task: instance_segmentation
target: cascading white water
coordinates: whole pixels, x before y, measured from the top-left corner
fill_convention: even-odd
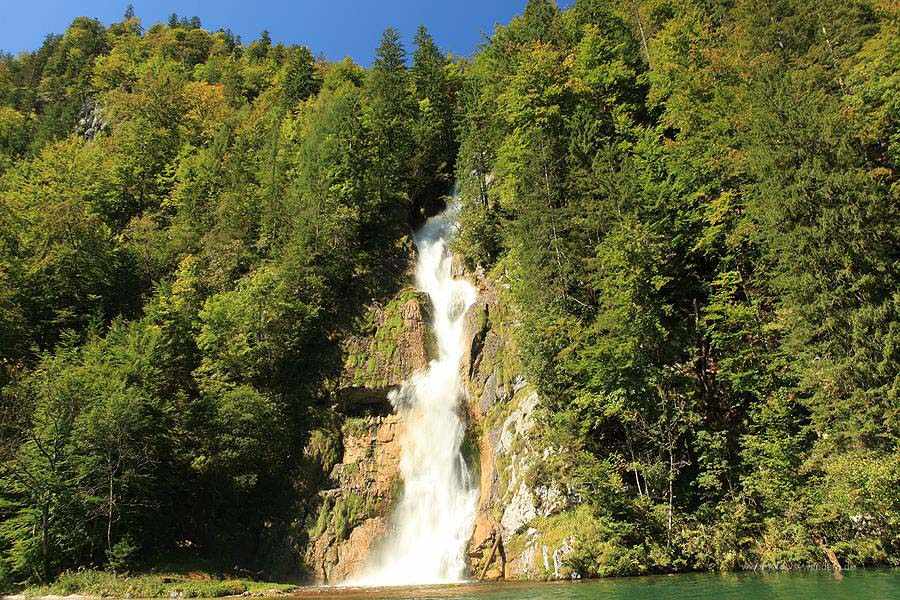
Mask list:
[[[392,517],[392,528],[363,571],[345,585],[378,586],[459,582],[465,575],[465,547],[472,530],[477,499],[477,489],[471,479],[461,451],[465,428],[459,412],[462,389],[459,372],[463,349],[463,323],[465,311],[476,300],[476,290],[466,280],[453,278],[451,272],[452,257],[447,246],[455,228],[458,206],[452,203],[444,212],[428,220],[415,236],[418,258],[416,269],[416,285],[429,296],[433,306],[432,329],[436,339],[438,354],[426,370],[412,377],[391,399],[397,411],[403,415],[404,427],[401,442],[400,470],[404,485],[402,497]]]

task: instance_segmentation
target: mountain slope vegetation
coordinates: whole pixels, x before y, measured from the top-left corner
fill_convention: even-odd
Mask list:
[[[64,571],[93,566],[121,572],[180,560],[205,561],[215,569],[296,578],[314,509],[308,501],[324,484],[335,451],[321,432],[333,430],[342,340],[354,330],[367,305],[402,288],[415,226],[441,206],[456,180],[462,205],[456,249],[465,262],[500,284],[525,370],[546,404],[541,431],[551,460],[534,477],[560,477],[580,506],[571,567],[590,576],[697,570],[778,569],[827,566],[829,554],[843,566],[896,565],[900,554],[900,318],[900,11],[887,0],[577,0],[563,11],[550,0],[529,0],[522,15],[496,30],[471,59],[447,57],[422,27],[408,56],[395,29],[386,30],[371,68],[319,59],[305,46],[274,44],[265,32],[251,44],[183,17],[145,28],[131,10],[110,26],[82,17],[33,52],[0,57],[0,585],[51,581]]]
[[[227,31],[208,32],[195,20],[177,19],[145,29],[132,14],[107,28],[94,20],[79,17],[62,36],[51,36],[37,52],[2,59],[0,70],[4,140],[0,202],[0,248],[3,403],[2,574],[14,580],[48,580],[61,571],[85,565],[150,563],[168,555],[208,556],[223,566],[290,574],[299,567],[291,540],[302,543],[305,494],[317,487],[321,468],[303,452],[310,431],[329,419],[329,384],[341,362],[337,344],[366,303],[395,289],[407,264],[410,228],[450,189],[455,151],[452,104],[457,77],[424,28],[419,34],[411,68],[396,31],[387,31],[372,69],[317,60],[306,47],[274,45],[266,35],[245,46]]]
[[[459,248],[471,264],[489,269],[509,287],[509,300],[519,312],[518,336],[531,377],[549,403],[546,444],[562,459],[547,474],[561,473],[598,526],[579,536],[580,573],[615,574],[692,569],[778,569],[825,565],[830,548],[845,566],[896,563],[898,546],[898,459],[900,187],[898,180],[898,16],[895,5],[876,2],[724,2],[665,0],[618,3],[584,0],[561,12],[552,2],[535,0],[481,50],[468,71],[459,173],[465,202]]]

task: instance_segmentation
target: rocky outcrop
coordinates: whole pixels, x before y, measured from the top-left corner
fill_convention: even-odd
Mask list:
[[[343,454],[341,460],[332,470],[331,477],[334,487],[320,493],[320,506],[312,529],[305,560],[316,581],[324,583],[340,582],[353,574],[364,562],[374,543],[385,529],[387,516],[399,490],[398,468],[400,453],[398,438],[402,424],[396,415],[386,417],[374,416],[348,419],[342,429]]]
[[[481,273],[467,274],[478,286],[479,296],[466,315],[465,352],[460,368],[467,390],[468,439],[464,445],[469,466],[480,482],[475,524],[467,551],[470,576],[477,579],[554,579],[578,577],[566,560],[574,552],[576,521],[569,517],[575,503],[564,482],[556,481],[542,467],[555,452],[541,437],[541,397],[524,378],[513,335],[515,315],[502,300],[503,288]],[[315,581],[337,583],[356,573],[387,529],[391,509],[402,488],[398,473],[402,424],[388,398],[390,391],[428,363],[430,352],[428,300],[414,290],[405,289],[386,305],[372,307],[358,335],[346,342],[344,370],[335,397],[335,408],[344,418],[340,436],[341,457],[329,474],[330,487],[319,493],[315,522],[311,524],[305,559]],[[454,268],[458,276],[463,268],[457,263]]]
[[[103,116],[102,111],[98,103],[93,98],[85,101],[79,112],[78,119],[76,125],[76,133],[89,140],[95,137],[107,127],[107,123]]]
[[[399,385],[411,375],[427,366],[432,342],[429,330],[430,306],[427,296],[411,288],[406,288],[384,306],[376,305],[370,308],[361,324],[359,335],[349,337],[344,346],[345,363],[339,386],[344,390],[368,389],[385,391]]]
[[[339,435],[340,457],[328,476],[329,486],[318,493],[316,514],[309,524],[308,539],[304,560],[312,577],[318,583],[337,583],[353,575],[363,564],[386,529],[388,516],[400,490],[399,467],[402,421],[392,410],[388,394],[414,373],[427,366],[430,343],[428,335],[428,303],[419,292],[408,288],[401,291],[388,304],[372,306],[359,328],[359,334],[346,340],[344,368],[334,395],[336,413],[343,419]]]
[[[566,558],[572,551],[572,536],[549,530],[545,525],[572,507],[572,499],[563,483],[550,480],[539,481],[533,475],[552,452],[540,437],[539,414],[541,407],[540,395],[526,382],[518,356],[513,334],[514,315],[501,300],[502,289],[482,274],[476,273],[480,293],[479,300],[467,314],[466,345],[468,351],[462,364],[468,383],[468,410],[473,431],[477,436],[480,494],[476,522],[468,551],[472,576],[481,579],[556,579],[572,577],[573,573],[566,565]]]

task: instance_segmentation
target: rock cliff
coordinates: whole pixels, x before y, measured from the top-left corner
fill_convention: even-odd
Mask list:
[[[468,464],[479,481],[479,499],[476,519],[467,552],[472,579],[559,579],[579,576],[566,563],[575,543],[575,529],[567,525],[574,502],[563,482],[554,481],[539,466],[554,453],[540,434],[541,397],[525,379],[513,337],[514,314],[502,299],[503,287],[482,273],[465,274],[479,289],[479,298],[466,315],[465,356],[460,366],[467,389],[466,408],[469,427],[464,450]],[[407,287],[386,304],[372,307],[357,335],[345,343],[345,365],[334,399],[342,421],[339,435],[340,459],[330,471],[329,486],[318,493],[315,523],[311,526],[305,560],[317,582],[339,582],[354,574],[388,528],[391,510],[402,486],[398,473],[403,423],[391,407],[387,394],[413,373],[427,366],[432,344],[428,325],[430,308],[426,297]]]
[[[359,335],[349,338],[344,345],[344,368],[335,393],[335,411],[341,419],[338,435],[339,459],[330,472],[327,487],[318,493],[315,516],[311,525],[305,555],[306,567],[316,581],[322,583],[340,582],[356,572],[386,529],[392,506],[400,491],[398,468],[400,454],[399,437],[403,424],[390,405],[388,394],[415,372],[426,367],[429,354],[428,299],[407,287],[386,304],[371,307],[359,328]]]
[[[578,576],[565,564],[572,547],[573,532],[566,531],[561,535],[555,523],[574,503],[562,482],[557,482],[545,474],[537,477],[541,465],[553,452],[541,435],[540,418],[541,398],[525,378],[514,339],[515,314],[503,300],[503,286],[480,273],[470,275],[478,283],[479,299],[467,315],[466,344],[469,350],[462,364],[468,384],[468,407],[471,434],[477,441],[480,493],[476,522],[468,550],[472,577],[479,579],[557,579]]]

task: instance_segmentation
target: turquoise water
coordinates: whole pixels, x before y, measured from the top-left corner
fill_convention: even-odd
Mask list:
[[[456,599],[471,600],[859,600],[900,600],[900,570],[859,570],[847,572],[842,580],[836,580],[828,573],[729,574],[723,575],[698,574],[608,579],[577,582],[539,583],[478,583],[449,586],[433,586],[409,588],[355,589],[325,588],[305,588],[292,596],[297,599],[440,600]]]

